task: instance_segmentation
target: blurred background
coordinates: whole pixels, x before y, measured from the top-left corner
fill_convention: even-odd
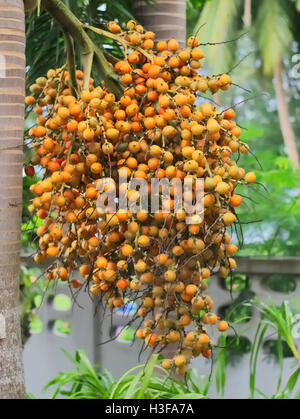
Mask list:
[[[271,297],[277,308],[286,300],[296,321],[300,314],[300,203],[299,199],[300,181],[299,149],[300,145],[300,54],[299,50],[300,32],[300,0],[155,0],[151,1],[133,0],[106,1],[66,0],[65,2],[82,21],[101,27],[108,21],[116,19],[122,24],[133,18],[157,34],[157,39],[176,37],[183,43],[188,36],[196,36],[205,54],[203,74],[229,73],[233,82],[230,90],[214,95],[213,100],[223,109],[234,107],[237,112],[237,122],[243,129],[242,140],[249,144],[251,151],[247,156],[240,156],[242,167],[257,174],[257,183],[245,193],[244,203],[238,213],[243,230],[233,232],[235,242],[240,244],[238,269],[232,280],[211,279],[210,292],[214,297],[218,313],[234,324],[240,339],[235,339],[235,333],[227,337],[227,351],[217,347],[213,362],[200,360],[195,362],[195,368],[201,376],[209,377],[213,366],[212,381],[208,395],[212,397],[222,394],[226,397],[248,397],[251,356],[261,313],[244,303],[257,296],[266,302]],[[88,295],[83,293],[74,300],[66,284],[46,291],[42,272],[33,266],[31,256],[35,252],[36,241],[32,229],[37,220],[33,220],[27,209],[31,196],[28,187],[37,180],[24,176],[22,292],[23,306],[22,321],[25,350],[25,367],[27,391],[41,397],[42,387],[60,371],[68,371],[73,366],[61,351],[62,347],[74,355],[75,349],[84,349],[92,362],[97,363],[106,368],[117,378],[127,370],[147,358],[145,352],[139,357],[140,345],[132,343],[135,332],[134,325],[124,327],[135,308],[131,306],[117,313],[112,322],[110,314],[99,311]],[[48,69],[62,65],[65,60],[63,37],[59,29],[42,9],[39,16],[34,11],[27,16],[27,80],[28,86],[38,77],[44,75]],[[261,364],[256,373],[261,391],[268,395],[275,391],[278,373],[285,381],[295,366],[293,354],[286,343],[278,356],[278,332],[265,334],[259,357]],[[102,49],[119,54],[118,47],[108,39],[103,39]],[[33,114],[27,114],[26,131],[34,124]],[[99,344],[117,336],[116,340],[104,345]],[[294,332],[294,339],[299,343],[300,333]],[[212,99],[204,96],[199,103]],[[31,157],[25,152],[25,160]]]

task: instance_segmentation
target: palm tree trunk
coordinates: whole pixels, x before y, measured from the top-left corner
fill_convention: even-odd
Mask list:
[[[298,151],[295,137],[292,125],[289,118],[289,114],[288,105],[283,86],[282,67],[282,60],[279,60],[274,70],[275,86],[278,111],[281,129],[284,140],[286,151],[290,159],[293,164],[295,169],[300,169],[299,155]]]
[[[156,34],[156,40],[158,41],[167,40],[173,38],[179,42],[181,48],[186,45],[186,0],[155,0],[154,5],[147,5],[145,0],[135,0],[134,5],[134,13],[138,20],[147,30],[152,31]]]
[[[246,28],[250,28],[252,23],[251,5],[252,1],[250,0],[245,0],[244,11],[244,24]]]
[[[19,279],[20,257],[20,229],[22,206],[22,151],[24,132],[25,41],[24,12],[23,0],[1,0],[0,5],[0,140],[0,175],[1,179],[0,190],[0,311],[2,322],[0,338],[0,399],[23,398],[25,393],[22,357],[20,325],[19,316]]]

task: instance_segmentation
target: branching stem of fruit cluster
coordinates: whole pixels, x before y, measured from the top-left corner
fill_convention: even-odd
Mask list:
[[[67,62],[69,75],[70,83],[71,94],[76,97],[78,97],[78,87],[76,75],[76,60],[75,56],[74,43],[72,38],[69,33],[65,32],[64,31],[64,36],[67,54]]]
[[[147,58],[152,62],[153,61],[153,57],[143,49],[139,47],[134,46],[128,42],[122,39],[117,35],[99,28],[94,27],[89,25],[84,25],[85,28],[92,31],[97,34],[114,40],[121,44],[125,50],[128,48],[132,48],[144,55]]]
[[[89,56],[87,70],[91,69],[90,57],[93,56],[95,64],[100,75],[108,89],[118,97],[122,96],[122,89],[118,78],[113,71],[110,64],[106,59],[103,53],[94,43],[85,31],[84,26],[80,21],[66,6],[61,0],[42,0],[41,4],[57,22],[65,33],[69,34],[80,49],[84,62],[85,58]],[[89,81],[90,74],[86,74],[86,77]]]

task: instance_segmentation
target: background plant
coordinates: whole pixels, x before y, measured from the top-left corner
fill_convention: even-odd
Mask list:
[[[264,399],[268,397],[260,391],[256,386],[256,376],[258,356],[265,336],[270,329],[275,331],[277,334],[277,355],[280,368],[276,391],[271,397],[274,399],[278,398],[282,398],[286,399],[291,398],[298,382],[300,371],[300,357],[294,341],[293,330],[295,323],[295,314],[292,310],[288,302],[284,301],[280,307],[276,307],[272,301],[266,303],[258,299],[254,300],[255,306],[261,311],[261,320],[258,326],[252,348],[250,358],[250,390],[251,398],[254,398],[256,393],[260,394]],[[285,386],[282,386],[283,356],[283,341],[287,344],[291,351],[298,365],[298,367],[288,380]]]
[[[159,359],[159,355],[153,355],[146,365],[138,365],[126,372],[121,378],[117,380],[106,370],[99,372],[99,368],[92,365],[88,359],[84,351],[78,350],[74,358],[65,352],[66,355],[76,368],[75,370],[68,373],[61,373],[45,387],[45,390],[51,387],[56,387],[51,399],[55,399],[59,396],[69,399],[186,399],[200,399],[205,398],[208,390],[208,383],[206,379],[197,375],[196,371],[191,369],[187,374],[185,383],[178,382],[157,364]]]

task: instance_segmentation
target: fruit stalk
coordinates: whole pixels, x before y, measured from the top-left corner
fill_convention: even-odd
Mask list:
[[[47,10],[60,26],[64,32],[70,35],[79,47],[83,58],[91,55],[95,53],[95,63],[101,77],[110,91],[114,93],[118,98],[121,94],[121,90],[119,80],[114,76],[110,65],[105,58],[103,53],[93,42],[84,30],[84,26],[80,21],[64,4],[61,0],[42,0],[43,7]]]

